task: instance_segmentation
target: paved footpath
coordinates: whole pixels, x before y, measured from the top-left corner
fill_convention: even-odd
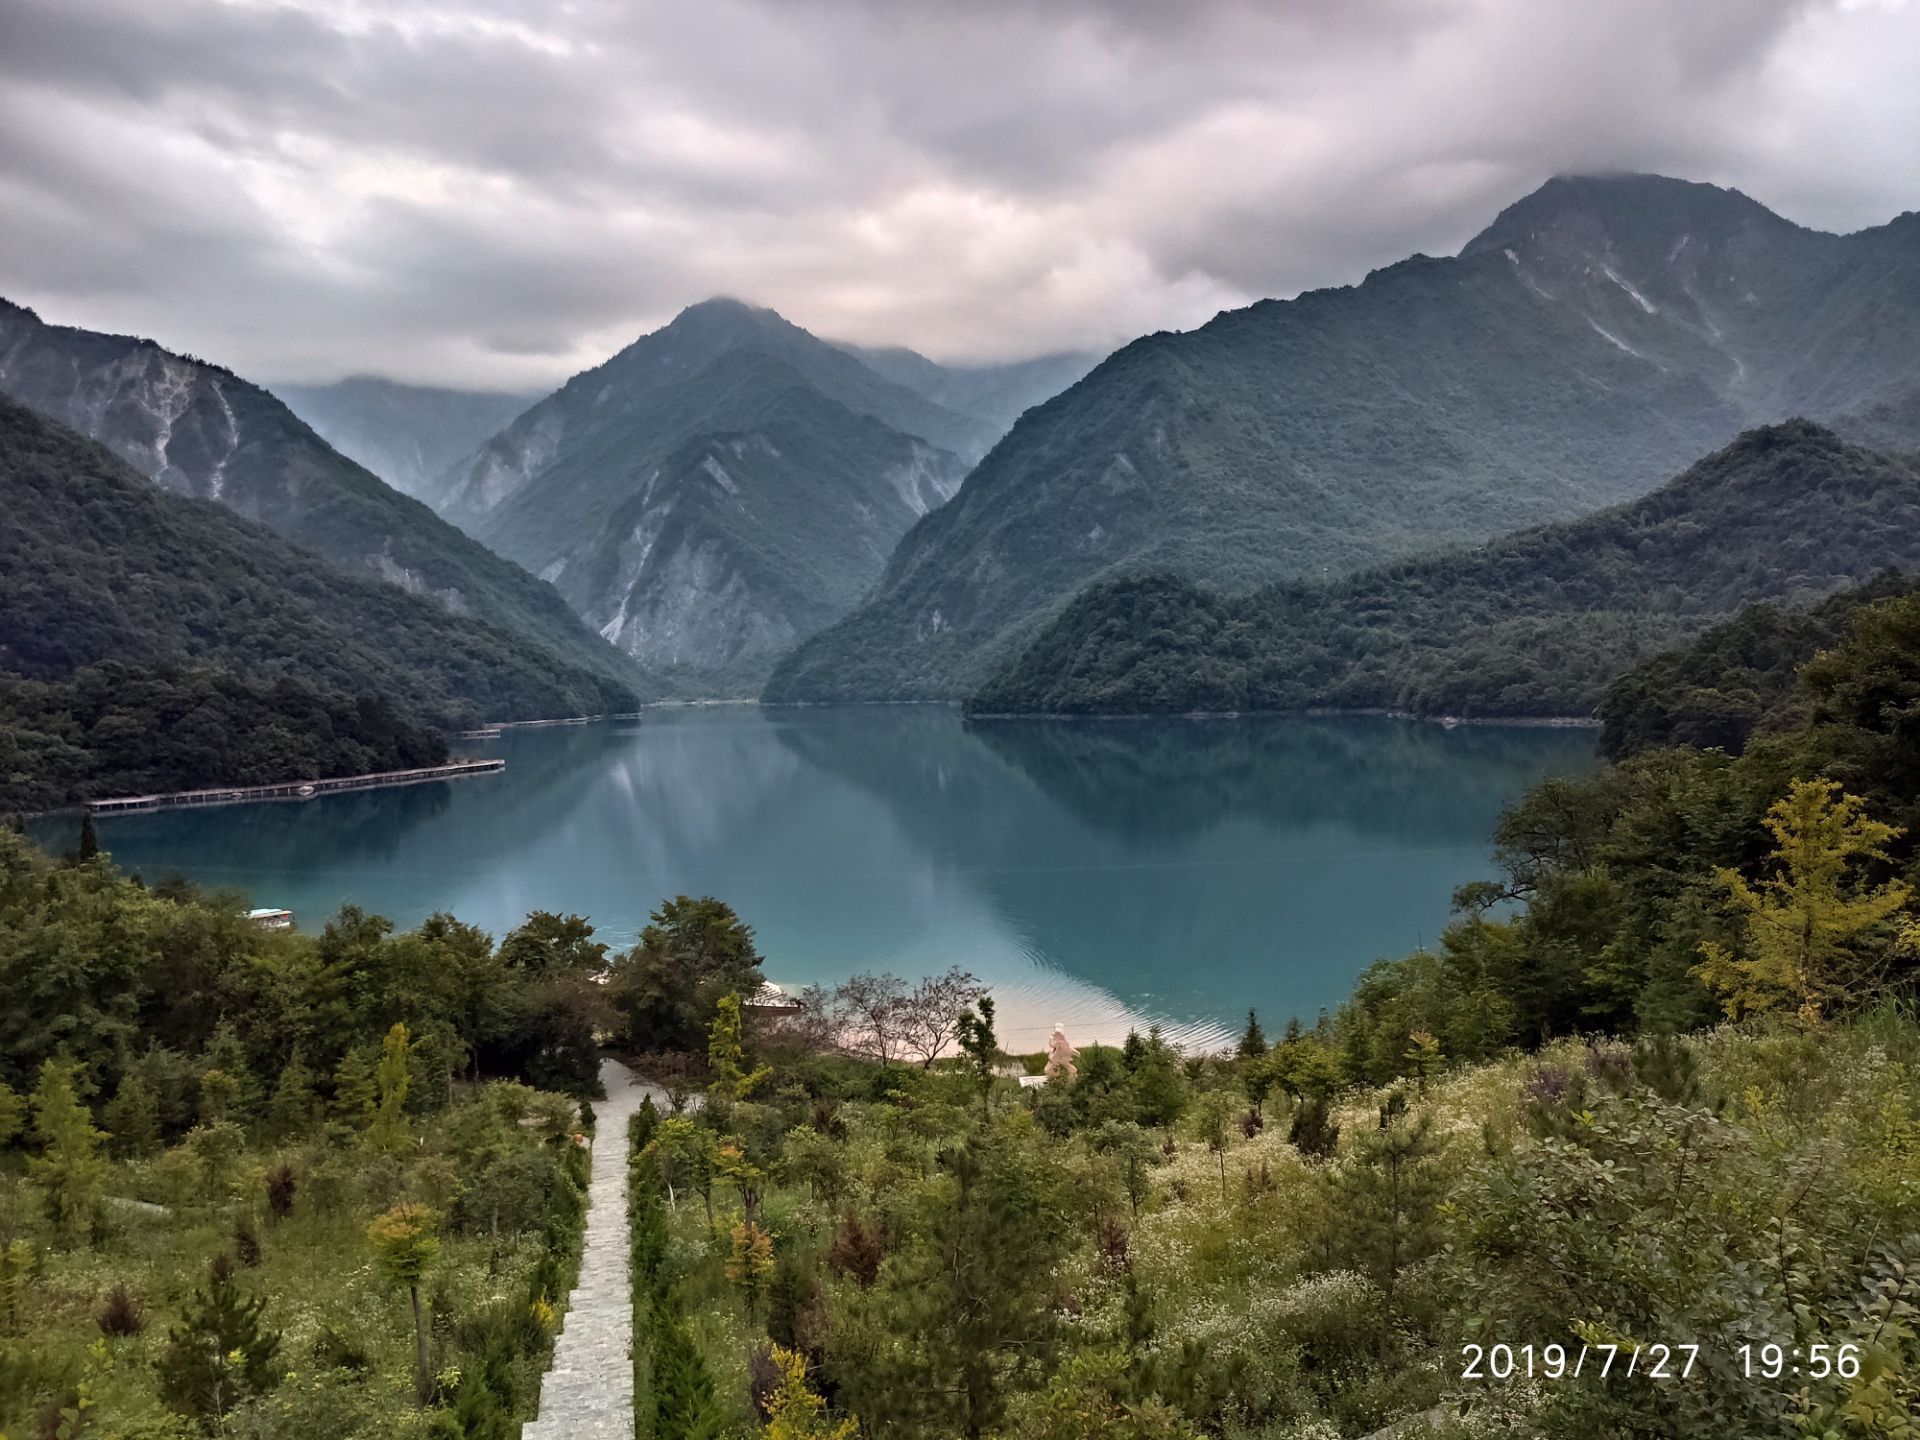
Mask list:
[[[538,1418],[524,1427],[521,1440],[634,1440],[632,1314],[627,1176],[627,1123],[650,1093],[665,1113],[665,1094],[616,1061],[602,1060],[601,1079],[608,1098],[594,1104],[595,1127],[586,1229],[580,1275],[563,1320],[551,1368],[542,1383]]]

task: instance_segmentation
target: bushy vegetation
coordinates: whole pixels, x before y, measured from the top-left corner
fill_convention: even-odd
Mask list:
[[[1800,604],[1920,559],[1920,464],[1863,449],[1804,421],[1752,431],[1644,499],[1567,524],[1520,532],[1476,550],[1445,554],[1320,585],[1277,585],[1239,595],[1218,594],[1167,574],[1126,578],[1083,591],[967,701],[973,713],[1119,713],[1367,708],[1476,716],[1585,716],[1628,667],[1760,599]],[[1615,709],[1631,714],[1689,703],[1662,673]],[[1762,642],[1783,655],[1832,624],[1840,612],[1822,609]]]
[[[1862,608],[1912,591],[1914,580],[1891,572],[1804,610],[1769,603],[1750,606],[1729,622],[1708,629],[1690,643],[1650,656],[1609,685],[1594,713],[1601,722],[1600,750],[1614,760],[1646,749],[1677,745],[1740,751],[1754,730],[1786,731],[1805,723],[1807,694],[1798,683],[1800,669],[1818,653],[1840,641]]]
[[[643,1434],[1092,1440],[1095,1436],[1302,1440],[1361,1434],[1527,1437],[1817,1436],[1910,1440],[1920,1417],[1920,940],[1913,882],[1920,865],[1920,645],[1907,596],[1859,607],[1841,642],[1804,667],[1794,723],[1753,738],[1742,755],[1679,748],[1645,753],[1584,780],[1542,783],[1503,820],[1497,840],[1503,878],[1466,888],[1440,947],[1372,968],[1338,1011],[1268,1037],[1253,1015],[1235,1054],[1183,1058],[1153,1033],[1079,1051],[1071,1073],[1022,1089],[1043,1058],[999,1054],[990,997],[955,992],[944,1008],[957,1053],[929,1064],[902,1061],[838,1011],[835,1054],[806,1017],[744,1034],[724,996],[711,1008],[704,1103],[639,1115],[632,1138],[639,1423]]]
[[[1920,1030],[1910,1009],[1886,1008],[1812,1025],[1766,1022],[1640,1042],[1574,1038],[1474,1065],[1449,1064],[1437,1046],[1417,1076],[1380,1088],[1355,1075],[1338,1045],[1300,1030],[1226,1058],[1182,1060],[1153,1035],[1080,1052],[1077,1078],[1022,1092],[994,1066],[835,1063],[769,1039],[750,1089],[716,1082],[697,1111],[641,1111],[632,1134],[637,1401],[640,1435],[946,1437],[1334,1437],[1407,1422],[1409,1436],[1902,1436],[1920,1394],[1913,1310],[1920,1297]],[[1701,1347],[1688,1380],[1544,1378],[1549,1351],[1632,1344]],[[1855,1346],[1860,1370],[1813,1381],[1747,1374],[1740,1346]],[[1467,1376],[1468,1346],[1534,1347],[1534,1378]]]
[[[240,918],[237,897],[148,890],[99,855],[56,863],[3,831],[0,838],[0,1210],[0,1435],[182,1440],[202,1433],[316,1440],[410,1436],[502,1440],[530,1413],[577,1253],[586,1173],[575,1098],[598,1084],[594,1032],[605,953],[579,920],[536,914],[500,943],[442,916],[409,933],[348,909],[317,936],[263,932]]]

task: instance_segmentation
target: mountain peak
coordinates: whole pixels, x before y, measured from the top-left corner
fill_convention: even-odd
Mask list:
[[[1624,172],[1557,175],[1506,208],[1461,250],[1462,257],[1534,243],[1549,249],[1579,251],[1669,249],[1686,236],[1710,243],[1752,233],[1801,233],[1801,229],[1737,190],[1654,174]]]
[[[692,330],[749,333],[771,329],[794,329],[791,323],[773,309],[755,305],[735,297],[721,295],[688,305],[665,328],[668,332],[682,333]]]

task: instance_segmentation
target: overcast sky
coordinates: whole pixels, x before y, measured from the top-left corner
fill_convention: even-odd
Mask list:
[[[1736,186],[1800,223],[1848,231],[1920,205],[1920,5],[1913,0],[563,0],[0,0],[0,292],[57,321],[146,334],[263,380],[324,380],[360,370],[428,383],[538,388],[594,363],[691,302],[721,292],[771,305],[817,333],[962,359],[1010,358],[1190,326],[1251,299],[1351,281],[1410,252],[1450,253],[1508,202],[1559,170],[1648,169]]]

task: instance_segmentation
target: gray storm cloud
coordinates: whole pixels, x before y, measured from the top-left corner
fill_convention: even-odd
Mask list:
[[[531,387],[556,382],[702,297],[725,292],[768,304],[819,333],[958,359],[1008,358],[1196,324],[1225,306],[1345,282],[1412,251],[1448,252],[1508,201],[1560,170],[1653,169],[1737,186],[1801,223],[1851,230],[1920,204],[1920,6],[1905,0],[1182,0],[685,0],[539,0],[10,0],[0,11],[0,292],[71,324],[144,333],[262,378],[317,380],[368,370],[424,382]]]

